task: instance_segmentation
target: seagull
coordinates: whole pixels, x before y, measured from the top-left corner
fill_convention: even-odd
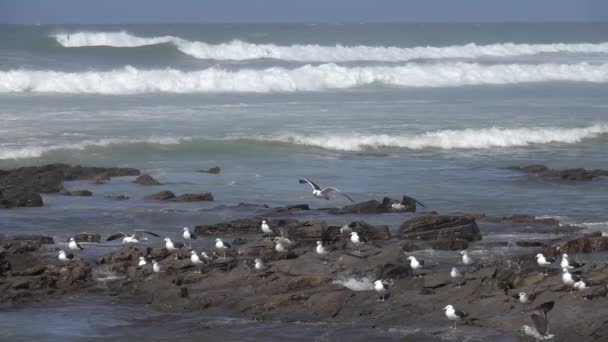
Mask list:
[[[568,254],[564,254],[566,253],[562,254],[562,259],[560,265],[562,269],[565,268],[571,269],[578,268],[579,268],[585,265],[582,263],[576,262],[570,262],[568,258]]]
[[[82,250],[84,249],[73,237],[69,239],[68,248],[71,250]]]
[[[575,274],[571,274],[567,268],[563,269],[562,279],[562,283],[563,283],[568,286],[573,288],[575,284],[576,283],[582,280],[579,276]]]
[[[544,303],[535,308],[535,309],[531,316],[532,320],[534,324],[534,327],[526,325],[522,326],[520,330],[526,335],[534,338],[538,341],[539,340],[543,340],[552,339],[554,335],[548,333],[548,326],[547,313],[552,309],[554,305],[553,301]]]
[[[447,318],[447,319],[454,322],[454,326],[453,328],[456,329],[456,325],[458,321],[462,321],[465,318],[469,316],[468,314],[462,311],[454,309],[453,305],[448,305],[442,309],[446,311],[445,314]],[[449,327],[452,328],[451,326]]]
[[[377,299],[377,301],[381,301],[384,302],[386,298],[386,293],[389,287],[389,283],[382,280],[376,280],[374,283],[374,290],[380,295]]]
[[[197,237],[194,233],[190,231],[188,227],[184,227],[183,230],[183,238],[188,241],[195,240],[197,239]],[[190,243],[190,247],[191,249],[191,245]]]
[[[201,252],[201,256],[204,257],[202,258],[208,262],[212,261],[213,259],[213,258],[209,256],[206,252],[202,251],[204,252]]]
[[[525,292],[520,292],[519,294],[514,297],[518,298],[519,302],[523,304],[528,304],[532,302],[536,299],[536,295],[531,293],[529,294],[528,294]]]
[[[170,238],[166,238],[164,239],[165,243],[165,247],[169,252],[173,252],[178,250],[183,247],[184,247],[184,244],[180,242],[176,242],[174,243]],[[177,259],[177,255],[175,255],[176,260]]]
[[[352,229],[349,224],[344,224],[340,229],[340,233],[343,234],[350,234],[352,233]]]
[[[196,251],[191,251],[191,254],[190,259],[193,265],[194,264],[195,266],[199,266],[198,272],[201,273],[200,265],[204,264],[204,261],[200,260],[200,259]]]
[[[153,260],[153,272],[155,273],[159,273],[160,271],[160,266],[156,260]]]
[[[465,250],[464,250],[459,253],[463,256],[462,257],[461,260],[464,265],[468,266],[474,263],[474,260],[470,257],[469,256],[467,251]]]
[[[138,267],[142,267],[146,265],[147,263],[146,259],[142,256],[140,256],[139,259],[138,263]]]
[[[404,195],[402,201],[400,202],[394,203],[391,205],[391,209],[398,211],[403,209],[409,204],[413,202],[418,204],[423,207],[425,207],[426,206],[419,201],[411,197]]]
[[[263,220],[261,224],[261,229],[262,233],[266,235],[267,236],[274,234],[274,233],[270,228],[266,221],[267,220]]]
[[[463,275],[456,267],[452,267],[450,274],[450,276],[452,279],[456,279],[458,280],[457,287],[460,288],[461,282],[462,277],[463,279]]]
[[[119,232],[112,235],[106,239],[106,241],[110,241],[118,239],[122,237],[123,238],[122,243],[137,243],[141,240],[144,233],[152,236],[159,237],[160,239],[161,236],[155,233],[151,232],[141,229],[135,229],[133,234],[129,235],[123,232]],[[143,240],[148,240],[144,236]]]
[[[287,259],[287,247],[280,241],[276,241],[275,248],[276,252],[280,253],[278,254],[285,253],[285,259]]]
[[[412,270],[412,274],[415,276],[413,277],[418,277],[421,275],[414,275],[416,270],[422,268],[424,265],[424,260],[418,260],[413,256],[409,256],[408,258],[410,261],[410,267]]]
[[[262,259],[258,258],[256,258],[254,267],[256,271],[262,271],[265,267],[264,263],[263,263]]]
[[[315,250],[315,251],[319,257],[323,260],[324,264],[328,263],[327,262],[327,256],[329,252],[326,250],[322,243],[322,241],[317,241],[317,246]]]
[[[573,284],[573,287],[579,291],[590,289],[591,283],[588,281],[583,280],[581,279]]]
[[[360,254],[360,245],[364,243],[367,243],[367,239],[365,237],[361,236],[359,236],[357,232],[353,231],[352,233],[351,231],[351,237],[350,239],[354,246],[357,247],[357,250]]]
[[[329,195],[334,192],[337,192],[341,194],[349,200],[354,203],[354,200],[347,195],[341,192],[337,189],[332,187],[329,187],[322,189],[316,184],[313,182],[305,178],[301,179],[299,179],[299,183],[302,184],[308,183],[313,189],[312,193],[314,197],[328,200],[330,199]]]
[[[551,265],[555,260],[554,258],[545,257],[542,253],[540,253],[536,255],[537,263],[540,267],[545,267],[545,268]],[[547,275],[547,273],[544,274]]]
[[[224,252],[224,254],[223,258],[226,258],[226,250],[233,247],[232,246],[232,245],[226,242],[225,242],[220,238],[216,238],[216,242],[215,245],[216,249],[225,251]]]
[[[61,261],[68,262],[73,260],[77,260],[77,258],[74,253],[65,254],[67,253],[63,250],[60,250],[58,254],[58,259]]]

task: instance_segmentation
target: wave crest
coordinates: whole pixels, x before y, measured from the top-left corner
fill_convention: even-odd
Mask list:
[[[565,43],[543,44],[527,44],[501,43],[485,45],[469,44],[440,47],[424,46],[404,48],[391,46],[387,47],[379,46],[345,46],[341,45],[329,46],[323,46],[314,44],[281,46],[273,44],[257,44],[236,40],[219,44],[213,44],[197,41],[189,41],[175,36],[141,37],[122,31],[120,32],[81,32],[57,34],[53,36],[63,47],[109,46],[114,47],[136,47],[170,43],[182,52],[195,58],[217,60],[235,60],[239,61],[266,58],[298,62],[339,62],[362,61],[402,62],[417,59],[465,58],[470,59],[486,57],[505,57],[526,56],[547,53],[608,53],[608,43],[585,43],[569,44]]]
[[[537,65],[515,64],[483,65],[472,63],[446,63],[423,65],[413,63],[394,67],[347,67],[329,63],[316,66],[308,65],[293,69],[275,67],[262,70],[246,69],[231,71],[218,68],[211,68],[198,71],[182,71],[174,69],[164,69],[142,70],[129,66],[119,69],[108,71],[67,72],[20,70],[0,71],[0,93],[15,92],[39,92],[85,94],[112,94],[117,95],[147,93],[192,93],[251,92],[264,93],[313,91],[321,91],[329,89],[345,89],[376,84],[407,87],[449,87],[491,84],[497,85],[536,82],[563,81],[604,83],[608,81],[608,64],[593,65],[588,63],[570,64],[543,64]]]

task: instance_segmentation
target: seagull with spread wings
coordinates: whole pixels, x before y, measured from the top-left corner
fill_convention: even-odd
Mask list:
[[[122,243],[138,243],[142,240],[147,240],[147,238],[143,237],[144,233],[152,236],[160,238],[161,236],[155,233],[141,229],[135,229],[132,235],[122,232],[118,232],[108,237],[105,241],[110,241],[122,238]]]
[[[334,193],[335,192],[339,193],[349,200],[350,201],[354,203],[354,200],[350,197],[337,189],[332,187],[327,187],[323,189],[315,183],[305,178],[301,179],[299,179],[299,183],[302,184],[308,183],[313,189],[313,193],[312,191],[313,196],[317,198],[329,200],[330,198],[330,194]]]
[[[542,304],[535,308],[535,309],[531,316],[534,326],[525,325],[521,327],[521,331],[526,335],[532,337],[537,341],[551,339],[555,336],[553,334],[549,334],[548,330],[548,326],[547,313],[552,309],[554,305],[553,301]]]

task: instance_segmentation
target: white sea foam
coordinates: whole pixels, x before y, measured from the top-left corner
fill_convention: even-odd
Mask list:
[[[374,283],[373,285],[374,280],[368,277],[357,278],[349,276],[341,276],[331,283],[344,286],[351,290],[356,291],[368,291],[374,289]]]
[[[416,150],[428,148],[448,149],[484,149],[500,147],[519,147],[534,144],[563,143],[576,143],[608,133],[608,124],[598,124],[581,128],[559,128],[553,127],[545,128],[541,127],[533,128],[526,127],[518,128],[500,128],[494,127],[490,128],[455,130],[444,130],[429,132],[422,134],[389,135],[379,134],[341,134],[319,135],[282,134],[268,138],[275,141],[320,147],[326,149],[346,151],[360,151],[366,149],[372,149],[384,147],[403,148]]]
[[[39,92],[85,94],[109,94],[120,95],[144,93],[213,93],[242,92],[270,93],[283,92],[312,92],[333,89],[345,89],[379,84],[389,86],[416,87],[451,87],[477,85],[496,85],[559,81],[604,83],[608,82],[608,64],[542,64],[538,65],[514,64],[484,65],[473,63],[406,64],[401,66],[347,67],[330,63],[315,66],[307,65],[293,69],[274,67],[262,70],[256,69],[244,69],[233,71],[217,68],[211,68],[198,71],[182,71],[174,69],[164,69],[142,70],[130,66],[109,71],[64,72],[50,71],[20,70],[0,71],[0,93],[15,92]]]
[[[483,45],[470,44],[441,47],[422,46],[417,47],[349,46],[337,45],[333,46],[309,45],[297,45],[281,46],[273,44],[255,44],[238,40],[217,44],[213,44],[197,41],[189,41],[175,36],[141,37],[122,31],[120,32],[85,32],[61,33],[53,36],[63,47],[107,46],[116,47],[135,47],[169,43],[174,45],[182,52],[195,58],[219,60],[247,60],[265,58],[302,62],[320,62],[376,61],[395,62],[420,59],[469,58],[494,57],[510,57],[532,55],[544,53],[608,53],[608,43],[585,43],[569,44],[565,43],[545,44],[526,44],[502,43]]]

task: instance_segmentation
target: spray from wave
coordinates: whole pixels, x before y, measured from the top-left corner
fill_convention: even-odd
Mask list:
[[[84,94],[108,94],[121,95],[147,93],[221,93],[244,92],[267,93],[294,92],[312,92],[333,89],[345,89],[372,85],[376,84],[390,86],[415,87],[450,87],[492,84],[496,85],[559,81],[604,83],[608,81],[608,64],[541,64],[537,65],[515,64],[484,65],[473,63],[444,63],[425,65],[410,63],[402,66],[346,67],[330,63],[316,66],[308,65],[293,69],[274,67],[262,70],[254,69],[246,69],[231,71],[219,68],[211,68],[198,71],[182,71],[174,69],[141,70],[131,66],[109,71],[66,72],[23,70],[0,71],[0,93],[15,92],[38,92]]]
[[[343,46],[299,45],[281,46],[273,44],[257,44],[236,40],[219,44],[210,44],[203,42],[186,40],[172,36],[150,37],[141,37],[122,32],[81,32],[57,34],[53,36],[63,47],[81,47],[98,46],[121,47],[135,47],[162,44],[173,44],[182,52],[190,56],[201,59],[222,60],[235,60],[239,61],[266,58],[298,62],[334,62],[367,61],[401,62],[416,59],[469,58],[526,56],[544,53],[608,53],[608,43],[589,43],[567,44],[563,43],[549,44],[526,44],[504,43],[485,45],[470,44],[441,47],[432,47],[426,46],[408,48],[375,46]]]
[[[454,149],[482,149],[520,147],[535,144],[547,144],[554,143],[573,144],[588,139],[597,138],[608,133],[608,124],[597,124],[580,128],[490,128],[455,130],[445,130],[415,134],[394,135],[362,134],[351,134],[313,135],[291,134],[231,137],[226,138],[184,137],[159,137],[124,139],[118,138],[94,140],[86,140],[76,143],[20,147],[22,148],[0,147],[0,159],[17,159],[36,158],[58,151],[79,151],[109,148],[114,152],[135,147],[147,150],[157,148],[164,149],[168,147],[177,153],[181,150],[193,151],[202,148],[213,148],[210,143],[219,143],[223,149],[228,142],[243,143],[235,148],[242,149],[254,143],[284,143],[317,147],[330,150],[354,152],[382,148],[399,148],[412,150],[433,149],[449,150]]]

